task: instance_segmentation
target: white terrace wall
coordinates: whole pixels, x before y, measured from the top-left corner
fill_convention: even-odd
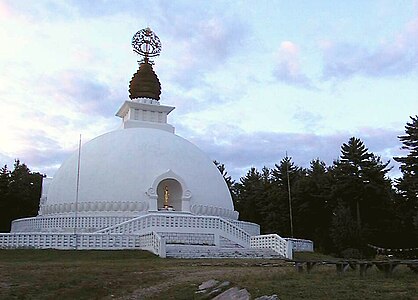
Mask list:
[[[41,216],[24,218],[12,221],[11,233],[44,232],[59,232],[64,233],[66,232],[71,233],[73,232],[76,227],[78,232],[96,232],[122,223],[133,219],[133,217],[113,216],[86,216],[80,215],[76,218],[73,216],[53,216],[43,217]],[[226,219],[225,220],[247,232],[250,236],[259,235],[260,233],[260,226],[257,224],[249,222]]]
[[[251,239],[251,245],[250,243],[251,248],[258,248],[271,249],[286,258],[291,259],[293,258],[292,243],[287,241],[283,238],[276,234],[268,234],[266,235],[252,236]]]
[[[0,249],[30,248],[45,249],[64,249],[95,250],[93,249],[104,250],[135,249],[141,249],[150,251],[159,256],[165,257],[165,241],[156,232],[151,232],[141,235],[117,234],[96,234],[80,233],[76,234],[62,233],[12,233],[0,234]]]
[[[73,216],[59,216],[41,217],[34,217],[24,218],[12,221],[11,233],[43,232],[73,232],[76,227],[78,232],[92,232],[115,225],[133,218],[131,217],[105,216],[78,216],[77,218]]]
[[[290,238],[286,238],[284,239],[292,243],[292,248],[294,252],[313,252],[314,250],[313,242],[310,240],[302,239]]]
[[[289,238],[285,239],[275,234],[259,235],[259,225],[252,223],[233,220],[228,220],[215,216],[199,216],[188,214],[155,212],[133,218],[127,217],[101,216],[79,216],[78,218],[66,216],[25,218],[13,222],[12,232],[8,234],[0,234],[0,248],[44,248],[67,249],[140,249],[148,250],[160,256],[165,257],[165,243],[174,244],[215,246],[222,248],[268,248],[290,260],[293,256],[293,252],[304,251],[313,251],[313,243],[309,240]]]
[[[260,225],[259,225],[255,223],[245,221],[233,220],[229,219],[228,221],[229,221],[233,224],[242,229],[251,235],[251,236],[260,235]]]

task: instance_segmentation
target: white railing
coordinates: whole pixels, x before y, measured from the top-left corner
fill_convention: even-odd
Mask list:
[[[105,216],[79,216],[76,218],[73,216],[58,216],[52,217],[32,217],[19,219],[12,221],[11,233],[28,232],[68,232],[73,231],[75,227],[81,231],[84,227],[84,230],[96,230],[109,227],[133,218],[131,217]]]
[[[250,248],[260,248],[271,249],[286,258],[291,259],[293,258],[292,243],[287,241],[283,238],[276,234],[269,234],[265,235],[251,236]]]
[[[251,235],[247,232],[233,224],[221,218],[216,218],[220,224],[220,235],[225,237],[231,240],[232,241],[237,243],[242,246],[246,247],[250,246]],[[221,233],[227,233],[226,235]]]
[[[154,232],[181,232],[208,233],[218,234],[244,247],[249,247],[251,237],[249,233],[228,221],[222,218],[214,216],[198,216],[169,213],[151,213],[146,215],[140,216],[105,229],[97,231],[97,233],[116,233],[141,234],[144,232],[156,231]]]
[[[313,241],[304,239],[288,238],[284,238],[288,241],[292,243],[292,248],[294,252],[313,252],[314,250]]]
[[[155,231],[141,235],[113,234],[81,233],[77,234],[61,233],[12,233],[0,234],[0,249],[30,248],[45,249],[77,249],[81,250],[90,249],[111,250],[128,249],[138,249],[147,250],[161,257],[166,257],[165,242]]]
[[[166,244],[164,239],[159,236],[156,232],[152,232],[141,235],[140,238],[141,249],[147,250],[163,258],[167,257],[166,256]]]
[[[241,221],[228,219],[228,221],[250,234],[251,236],[260,235],[260,225],[255,223],[245,221]]]
[[[81,233],[77,234],[63,233],[11,233],[9,234],[0,234],[0,248],[34,248],[45,249],[49,248],[56,249],[125,249],[141,249],[139,236],[133,235],[129,235],[113,234],[109,235]]]

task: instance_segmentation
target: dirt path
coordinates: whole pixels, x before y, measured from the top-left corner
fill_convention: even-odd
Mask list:
[[[225,277],[234,278],[238,281],[241,277],[246,276],[250,273],[257,278],[261,278],[265,272],[272,268],[277,272],[281,269],[285,272],[283,267],[289,266],[289,264],[283,261],[277,261],[255,262],[242,260],[244,261],[224,262],[194,262],[190,265],[193,269],[187,268],[182,270],[181,266],[179,266],[175,269],[169,269],[162,272],[162,278],[169,278],[164,283],[157,282],[153,285],[135,290],[131,294],[119,297],[109,297],[105,299],[116,299],[120,300],[137,299],[153,299],[155,295],[162,293],[167,290],[176,285],[183,285],[188,283],[193,284],[199,284],[210,279],[220,280]],[[178,262],[182,265],[185,262]]]
[[[175,285],[184,284],[188,282],[198,282],[200,283],[209,279],[213,278],[215,279],[228,273],[232,272],[236,272],[236,268],[226,269],[211,270],[207,270],[203,269],[179,274],[178,271],[165,272],[166,278],[172,278],[162,283],[158,283],[154,285],[144,288],[138,289],[131,293],[131,294],[120,297],[107,297],[107,299],[129,300],[134,299],[142,299],[153,298],[153,296],[162,292],[174,286]]]

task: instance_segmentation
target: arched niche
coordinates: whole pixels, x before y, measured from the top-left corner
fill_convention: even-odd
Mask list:
[[[192,193],[188,188],[183,178],[178,175],[171,170],[169,170],[164,173],[156,177],[153,182],[151,186],[146,193],[148,197],[149,211],[156,211],[164,207],[164,194],[165,186],[167,186],[169,195],[169,204],[177,211],[190,212],[190,201],[192,197]]]
[[[162,180],[157,187],[157,194],[158,196],[157,201],[157,205],[158,209],[173,209],[176,211],[182,211],[182,199],[183,191],[181,185],[177,180],[170,178]],[[165,199],[166,197],[169,203],[165,204]],[[169,207],[165,207],[166,204]]]

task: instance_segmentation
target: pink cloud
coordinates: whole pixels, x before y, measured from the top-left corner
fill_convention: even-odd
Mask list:
[[[414,47],[418,48],[418,17],[416,18],[407,24],[405,31],[405,35],[404,33],[405,38],[408,42],[409,43],[413,44]]]
[[[301,86],[307,88],[312,88],[311,80],[303,72],[301,67],[299,49],[297,45],[290,41],[283,41],[280,46],[278,52],[278,62],[274,71],[274,76],[280,81],[287,83],[287,84]]]
[[[0,1],[0,17],[1,19],[12,18],[13,16],[13,14],[11,8],[5,3],[1,3]]]
[[[280,64],[285,68],[287,73],[293,78],[300,76],[301,72],[299,54],[299,50],[297,46],[293,43],[289,41],[285,41],[281,43],[279,51],[280,60]]]

